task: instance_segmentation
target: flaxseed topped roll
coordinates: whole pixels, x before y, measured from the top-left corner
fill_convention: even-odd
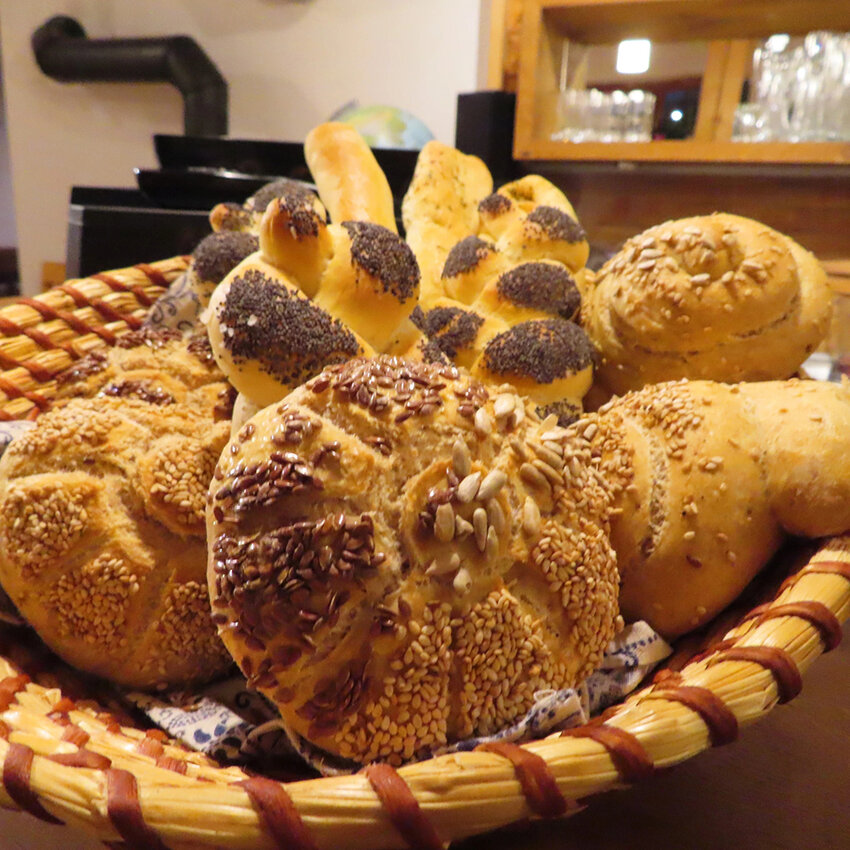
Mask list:
[[[251,418],[223,453],[211,486],[208,513],[209,579],[214,615],[224,642],[251,682],[277,704],[289,734],[355,765],[381,758],[396,763],[424,756],[453,741],[497,731],[528,711],[538,690],[574,686],[591,673],[621,622],[617,610],[618,573],[608,538],[609,491],[580,455],[590,448],[550,420],[543,423],[509,386],[489,390],[454,367],[380,358],[332,366],[284,399]]]

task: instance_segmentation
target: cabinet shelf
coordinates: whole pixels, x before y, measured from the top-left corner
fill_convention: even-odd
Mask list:
[[[761,142],[757,143],[724,141],[674,140],[663,140],[647,142],[598,142],[576,143],[545,140],[531,140],[525,144],[515,143],[515,158],[526,161],[540,160],[661,162],[794,163],[840,165],[850,163],[850,142]]]
[[[733,142],[731,138],[734,113],[739,101],[742,84],[748,73],[754,41],[777,32],[800,34],[819,29],[850,31],[850,4],[826,0],[743,0],[734,3],[712,0],[528,0],[524,3],[518,67],[514,157],[526,161],[605,161],[727,163],[798,163],[840,165],[850,163],[850,142]],[[586,45],[615,43],[625,38],[649,38],[656,41],[709,41],[708,59],[702,81],[696,127],[690,139],[645,142],[579,143],[551,141],[551,133],[556,130],[557,103],[561,82],[561,59],[564,42]]]

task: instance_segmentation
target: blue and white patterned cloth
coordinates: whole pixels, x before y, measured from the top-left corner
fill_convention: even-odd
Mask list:
[[[222,761],[251,765],[255,759],[288,761],[297,755],[325,776],[355,771],[360,765],[335,758],[297,735],[289,736],[274,706],[257,693],[247,690],[244,679],[236,677],[207,689],[200,697],[177,694],[161,697],[139,694],[130,694],[132,702],[147,713],[156,724],[191,747]],[[471,750],[483,743],[491,741],[517,742],[539,738],[558,730],[580,725],[635,690],[646,675],[671,653],[671,647],[643,621],[627,625],[609,645],[600,667],[579,688],[537,692],[534,706],[520,719],[495,735],[464,740],[443,749],[438,754]]]

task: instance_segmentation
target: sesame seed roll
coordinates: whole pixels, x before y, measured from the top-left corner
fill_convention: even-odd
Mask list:
[[[209,580],[214,616],[224,641],[252,685],[276,702],[288,733],[355,765],[382,758],[396,764],[430,754],[449,742],[502,729],[531,708],[536,690],[575,686],[595,669],[608,642],[621,625],[617,605],[618,573],[608,538],[609,489],[590,467],[590,447],[550,420],[542,422],[509,385],[487,388],[453,366],[380,358],[332,366],[247,422],[223,452],[212,482],[208,510]]]

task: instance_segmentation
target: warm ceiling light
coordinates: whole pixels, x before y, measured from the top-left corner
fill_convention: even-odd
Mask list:
[[[648,70],[650,62],[651,42],[647,39],[629,39],[620,42],[618,46],[616,64],[617,72],[623,74],[639,74],[644,73]]]

